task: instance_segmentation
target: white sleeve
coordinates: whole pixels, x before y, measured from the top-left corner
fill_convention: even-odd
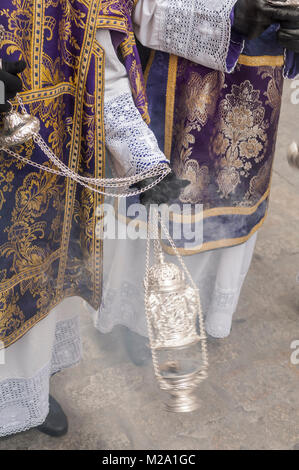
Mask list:
[[[97,30],[97,40],[105,50],[106,63],[105,74],[104,119],[106,145],[112,157],[114,169],[117,175],[121,177],[135,175],[161,163],[168,162],[165,156],[160,150],[156,139],[153,133],[143,119],[134,102],[127,73],[125,68],[118,58],[111,40],[110,32],[107,30]]]
[[[227,59],[231,43],[231,21],[233,9],[238,0],[138,0],[133,17],[136,35],[142,44],[153,49],[159,50],[183,57],[197,63],[216,70],[227,71]]]

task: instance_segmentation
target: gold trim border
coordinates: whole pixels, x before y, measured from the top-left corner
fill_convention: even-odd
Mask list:
[[[22,99],[25,104],[55,98],[65,94],[69,94],[75,97],[76,90],[75,86],[67,82],[62,82],[58,84],[50,87],[40,89],[21,92],[20,95]],[[13,104],[17,105],[19,103],[14,99]]]
[[[241,54],[238,61],[238,64],[252,67],[267,66],[278,67],[282,67],[284,64],[284,56],[267,56],[269,55],[261,56],[248,56]]]
[[[103,101],[105,82],[105,64],[106,60],[105,51],[95,39],[94,55],[95,53],[95,82],[97,85],[95,96],[95,104],[96,116],[101,116],[101,120],[97,119],[95,124],[96,128],[95,157],[95,178],[103,177],[105,170],[105,142],[104,119],[104,110]],[[103,241],[97,237],[97,230],[98,218],[94,215],[93,220],[93,275],[93,283],[94,287],[93,292],[93,304],[100,308],[102,289],[102,272],[103,250]],[[104,195],[98,193],[94,193],[94,213],[95,215],[98,206],[104,203]],[[99,155],[101,155],[101,165],[100,162]]]
[[[86,23],[86,27],[82,47],[79,64],[78,83],[78,90],[75,98],[74,113],[74,119],[71,144],[68,166],[71,170],[76,171],[77,169],[80,152],[81,135],[82,133],[81,120],[83,105],[85,90],[85,85],[88,73],[91,58],[94,53],[93,49],[96,32],[96,21],[99,12],[102,5],[102,1],[95,0],[91,0]],[[70,236],[72,224],[73,212],[77,183],[73,180],[67,179],[66,186],[66,195],[62,236],[61,240],[62,254],[60,260],[57,279],[57,298],[63,299],[63,288],[67,263]]]
[[[170,161],[171,155],[172,145],[174,116],[175,98],[176,84],[177,78],[178,60],[178,56],[170,55],[169,61],[168,78],[167,82],[166,101],[165,124],[165,141],[164,152],[166,156]]]
[[[97,29],[107,29],[111,30],[116,29],[114,30],[120,31],[127,32],[127,27],[126,23],[122,19],[115,17],[108,16],[110,17],[101,16],[101,17],[97,19]]]
[[[41,88],[41,75],[43,59],[42,50],[43,43],[42,39],[44,35],[44,26],[45,6],[44,2],[40,2],[39,0],[35,0],[33,7],[33,13],[34,17],[33,22],[33,30],[32,37],[35,40],[32,40],[31,49],[32,65],[31,76],[32,88]]]
[[[244,243],[250,239],[264,223],[266,219],[268,214],[268,210],[266,210],[264,217],[253,227],[249,234],[243,237],[227,239],[223,239],[215,241],[207,242],[202,244],[201,247],[195,248],[191,250],[187,250],[183,248],[177,248],[178,253],[183,256],[192,256],[192,255],[221,248],[227,248],[238,245]],[[166,245],[162,242],[163,249],[168,255],[173,255],[175,254],[172,248]]]
[[[267,190],[260,199],[254,206],[246,207],[241,206],[235,207],[229,207],[231,206],[223,207],[216,207],[212,209],[209,209],[202,211],[202,213],[191,217],[191,220],[189,214],[187,217],[187,223],[190,223],[190,219],[192,222],[197,222],[202,219],[213,217],[217,217],[223,215],[251,215],[255,213],[258,208],[270,195],[271,183],[270,183]],[[173,214],[172,220],[175,222],[179,222],[180,220],[184,220],[184,216]]]
[[[150,72],[155,58],[156,52],[155,50],[151,50],[149,59],[144,73],[144,77],[145,87],[147,87],[147,86],[149,75]]]
[[[182,248],[178,248],[179,254],[186,256],[219,248],[232,246],[240,244],[248,240],[263,224],[268,214],[268,205],[266,206],[264,217],[252,229],[248,235],[239,238],[223,239],[204,243],[199,247],[189,250]],[[229,207],[225,208],[225,211],[217,208],[210,210],[214,211],[218,210],[218,213],[210,215],[208,210],[194,216],[192,216],[192,222],[198,222],[202,219],[224,215],[253,215],[258,208],[270,195],[270,185],[268,189],[256,205],[250,208],[246,208],[238,207],[240,208]],[[126,224],[133,223],[135,219],[131,219],[123,214],[119,214],[118,207],[118,201],[116,200],[114,204],[115,218]],[[136,228],[139,227],[146,229],[146,222],[139,220],[135,220]],[[167,253],[172,254],[171,248],[163,245],[163,247]],[[190,217],[187,215],[188,223],[190,223]],[[177,217],[173,217],[173,221],[177,221]]]

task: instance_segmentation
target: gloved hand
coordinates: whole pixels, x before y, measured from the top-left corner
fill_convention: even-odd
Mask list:
[[[145,192],[140,195],[140,203],[146,206],[152,204],[159,204],[168,203],[175,200],[179,197],[182,190],[183,189],[190,184],[190,180],[183,180],[176,177],[175,173],[171,172],[159,183],[151,189]],[[141,189],[147,186],[153,182],[157,178],[148,178],[134,185],[134,187]]]
[[[299,8],[296,9],[297,17],[296,19],[294,14],[294,20],[287,20],[281,21],[280,25],[280,29],[278,32],[278,40],[281,45],[282,46],[287,49],[295,52],[299,52]]]
[[[0,81],[4,82],[5,92],[5,104],[0,104],[0,113],[7,112],[10,110],[11,106],[7,101],[15,97],[17,93],[22,90],[22,82],[18,75],[19,73],[23,72],[26,67],[26,65],[24,61],[9,62],[2,60],[2,68],[0,71]]]
[[[258,37],[272,24],[278,23],[283,24],[299,24],[299,9],[289,6],[287,7],[279,5],[287,0],[271,0],[272,6],[265,0],[238,0],[235,5],[233,30],[234,29],[249,39],[253,39]],[[278,6],[274,6],[276,2]]]

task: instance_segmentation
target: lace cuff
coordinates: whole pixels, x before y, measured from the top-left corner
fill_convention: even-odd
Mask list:
[[[114,168],[118,176],[129,176],[140,173],[148,169],[161,163],[169,163],[165,156],[159,149],[157,140],[152,132],[144,121],[135,105],[131,93],[124,93],[105,102],[104,111],[105,132],[106,138],[106,145],[112,155]]]
[[[160,41],[165,52],[181,56],[192,61],[213,69],[228,72],[228,65],[227,61],[228,55],[231,49],[231,14],[234,6],[237,0],[168,0],[164,7],[161,5]]]

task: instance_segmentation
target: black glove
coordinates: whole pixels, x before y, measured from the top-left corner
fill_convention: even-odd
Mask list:
[[[181,192],[184,188],[190,184],[189,180],[178,179],[175,173],[171,172],[159,183],[151,189],[145,192],[140,195],[140,200],[141,204],[145,205],[155,204],[159,205],[165,203],[166,204],[179,198]],[[141,189],[147,186],[153,182],[157,178],[148,178],[134,185],[134,187]]]
[[[234,15],[234,20],[233,29],[240,33],[250,40],[258,37],[272,24],[278,23],[282,24],[295,23],[299,24],[299,9],[290,6],[286,7],[279,5],[287,0],[271,0],[272,6],[265,0],[238,0],[235,6]],[[278,6],[274,6],[276,2]]]
[[[299,8],[298,11],[298,21],[282,21],[280,30],[278,32],[278,40],[281,46],[287,49],[295,52],[299,52]]]
[[[9,111],[11,107],[7,100],[14,98],[16,94],[22,90],[22,82],[18,75],[19,73],[23,72],[26,67],[25,61],[9,62],[2,60],[2,68],[0,71],[0,81],[4,82],[5,92],[5,104],[0,104],[0,113],[7,112]]]

